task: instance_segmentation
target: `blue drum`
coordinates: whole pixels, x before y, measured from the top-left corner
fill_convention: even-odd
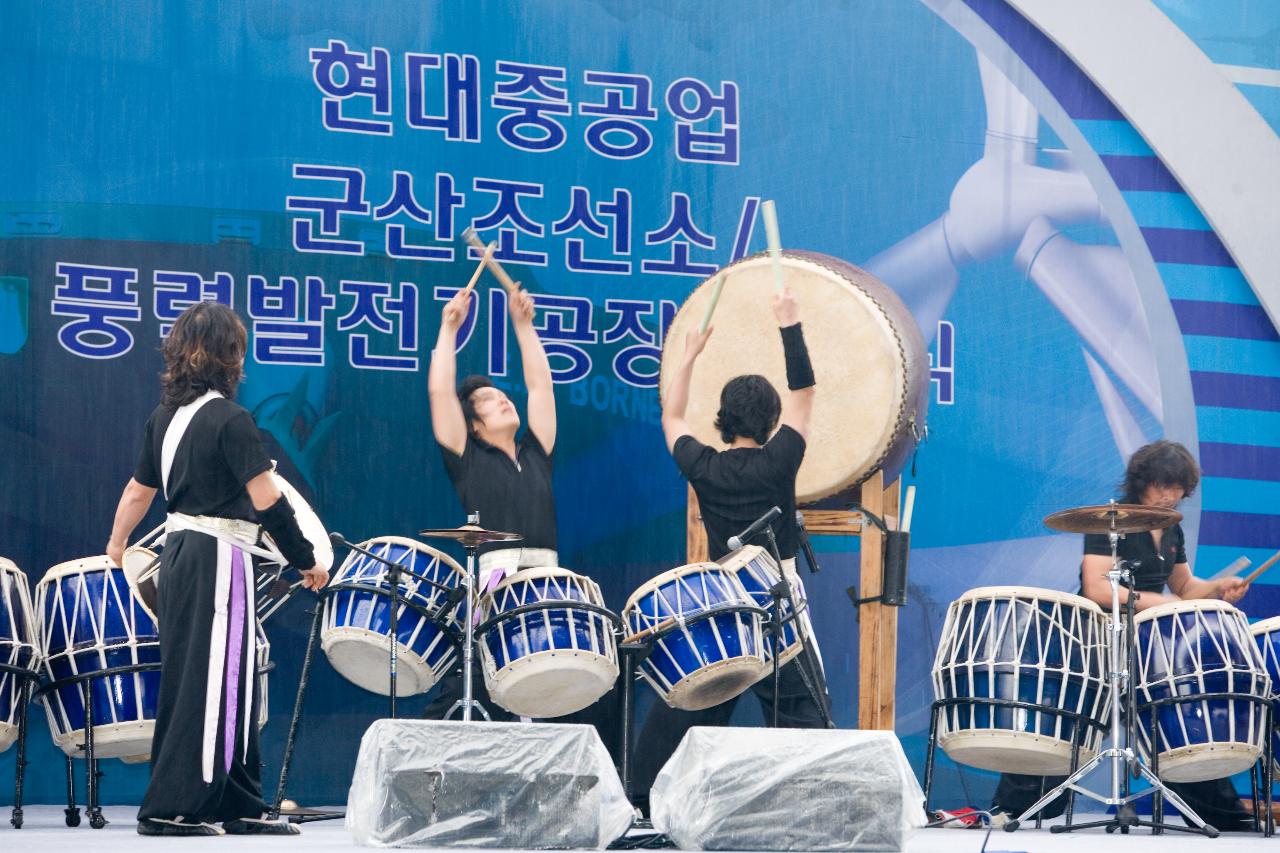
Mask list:
[[[734,573],[717,563],[696,563],[673,569],[649,581],[632,595],[623,611],[624,628],[630,635],[624,642],[649,642],[652,650],[640,665],[641,674],[669,706],[684,710],[699,710],[718,705],[740,694],[766,674],[762,616]],[[694,622],[690,619],[712,610],[714,615]]]
[[[534,718],[555,718],[587,708],[611,689],[619,674],[616,644],[611,618],[605,613],[579,606],[585,604],[603,609],[603,596],[593,580],[559,567],[525,568],[506,578],[482,599],[479,612],[484,629],[477,635],[486,686],[493,701],[511,713]],[[520,607],[554,601],[558,606],[518,611]]]
[[[1223,778],[1249,769],[1261,756],[1265,742],[1265,702],[1229,698],[1221,694],[1241,694],[1271,700],[1271,681],[1244,614],[1228,603],[1218,600],[1188,600],[1166,603],[1140,612],[1134,618],[1137,652],[1135,679],[1139,725],[1139,746],[1147,756],[1157,753],[1159,777],[1171,782],[1196,782]],[[1205,694],[1206,698],[1178,704],[1149,705],[1164,698]]]
[[[778,564],[766,550],[760,546],[748,545],[722,558],[719,562],[736,576],[758,607],[772,613],[773,597],[770,591],[779,581],[781,576]],[[791,576],[792,596],[799,610],[798,616],[789,601],[783,598],[780,608],[783,622],[779,659],[779,666],[784,665],[802,650],[801,638],[807,640],[813,636],[808,606],[803,587],[798,578]],[[766,676],[772,673],[773,640],[772,631],[766,631],[765,648]]]
[[[935,699],[942,702],[936,741],[955,762],[988,770],[1039,775],[1061,775],[1069,772],[1075,739],[1080,739],[1079,763],[1090,761],[1102,746],[1103,728],[1078,723],[1077,718],[1103,725],[1109,719],[1111,692],[1107,679],[1106,621],[1101,608],[1086,598],[1052,590],[1012,586],[976,588],[963,594],[948,610],[932,672]],[[1026,703],[1031,707],[1000,706],[994,703],[1009,700]]]
[[[334,575],[325,599],[321,647],[336,671],[348,680],[366,690],[383,695],[390,695],[389,671],[391,598],[386,565],[353,550]],[[397,696],[410,696],[428,692],[456,660],[456,651],[446,630],[429,618],[445,600],[448,594],[409,575],[401,575],[399,587]],[[363,541],[359,546],[448,588],[458,588],[466,572],[449,556],[415,540],[388,536]],[[443,620],[446,625],[460,624],[459,607],[455,607]]]
[[[123,569],[114,566],[106,555],[65,562],[51,568],[37,586],[35,603],[39,626],[43,673],[49,681],[56,682],[76,676],[140,665],[152,667],[143,671],[117,672],[91,680],[95,755],[100,758],[144,759],[150,752],[159,688],[160,651],[156,624],[141,605],[128,584]],[[69,756],[84,757],[85,715],[80,682],[70,682],[42,696],[54,741]]]
[[[33,673],[38,666],[37,635],[26,575],[7,559],[0,557],[0,664]],[[18,722],[27,679],[17,673],[7,670],[0,670],[0,752],[4,752],[17,738],[19,731]]]
[[[1273,721],[1272,736],[1272,750],[1273,760],[1280,762],[1280,617],[1273,617],[1253,624],[1250,629],[1256,643],[1262,656],[1264,664],[1271,682],[1271,693]]]

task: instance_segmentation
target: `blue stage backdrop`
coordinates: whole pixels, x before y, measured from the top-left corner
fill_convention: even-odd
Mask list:
[[[596,578],[615,610],[645,580],[683,562],[686,489],[661,440],[656,375],[666,325],[689,292],[715,268],[764,247],[758,201],[776,199],[784,245],[830,254],[868,268],[901,294],[931,346],[929,437],[903,479],[917,486],[909,603],[900,613],[897,728],[918,771],[924,768],[932,658],[946,606],[966,588],[993,583],[1075,589],[1081,541],[1040,525],[1049,511],[1107,500],[1130,450],[1161,435],[1186,442],[1204,466],[1204,488],[1185,508],[1195,570],[1206,577],[1243,553],[1258,564],[1280,541],[1280,339],[1253,287],[1195,201],[1203,188],[1184,185],[1089,73],[1004,0],[883,0],[713,4],[670,0],[509,3],[380,2],[371,6],[271,0],[51,4],[14,0],[0,5],[0,68],[7,92],[0,125],[0,550],[37,582],[51,565],[103,552],[118,492],[132,471],[145,418],[158,399],[159,345],[168,323],[197,298],[231,303],[250,327],[251,349],[240,399],[271,439],[273,454],[330,528],[357,539],[464,521],[430,433],[425,374],[443,303],[477,263],[461,236],[467,226],[499,244],[497,257],[537,296],[539,331],[552,357],[560,416],[555,478],[563,565]],[[1159,0],[1156,6],[1218,67],[1260,71],[1237,85],[1244,105],[1277,131],[1280,6],[1256,3]],[[385,703],[340,679],[322,659],[315,668],[290,795],[310,803],[344,802],[359,738]],[[808,579],[839,725],[856,721],[857,621],[843,590],[856,581],[856,540],[816,539],[824,571]],[[523,386],[503,292],[487,277],[460,348],[460,370],[489,373],[518,398]],[[274,656],[264,782],[278,771],[312,601],[297,599],[267,625]],[[63,765],[38,708],[30,735],[28,802],[58,802]],[[985,805],[994,777],[941,760],[937,801]],[[108,762],[104,801],[137,802],[148,768]],[[1277,613],[1280,588],[1263,578],[1242,604],[1253,619]],[[0,756],[0,780],[14,770],[13,749]],[[754,702],[742,702],[741,722],[760,721]]]

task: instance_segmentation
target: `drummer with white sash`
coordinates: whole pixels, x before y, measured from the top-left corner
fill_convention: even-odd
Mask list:
[[[1196,578],[1189,569],[1182,526],[1175,524],[1163,530],[1129,534],[1118,540],[1117,557],[1128,564],[1134,578],[1133,589],[1140,593],[1133,604],[1137,611],[1184,599],[1220,599],[1234,604],[1244,596],[1248,585],[1236,576],[1211,581]],[[1138,449],[1130,459],[1120,485],[1122,503],[1155,506],[1172,509],[1195,490],[1201,476],[1195,460],[1183,445],[1162,439]],[[1240,801],[1229,778],[1192,783],[1169,783],[1170,787],[1206,822],[1223,831],[1252,831],[1252,817]],[[1045,792],[1053,789],[1066,777],[1047,777],[1002,773],[991,807],[996,824],[1020,815],[1040,798],[1042,779]],[[1109,610],[1113,599],[1106,575],[1112,569],[1110,538],[1104,534],[1085,535],[1080,594]],[[1050,819],[1064,813],[1065,795],[1045,806],[1041,816]],[[1127,604],[1128,594],[1122,592],[1121,607]]]
[[[685,417],[693,368],[715,327],[688,332],[684,358],[672,380],[664,404],[662,423],[669,451],[696,493],[712,560],[718,560],[730,552],[726,541],[776,505],[783,511],[772,524],[784,568],[797,598],[803,597],[803,588],[795,571],[798,536],[796,526],[796,477],[803,460],[815,392],[814,376],[800,323],[797,302],[785,287],[773,296],[773,309],[780,331],[789,390],[784,400],[764,376],[749,375],[732,378],[722,389],[716,426],[728,448],[720,452],[698,441]],[[727,725],[737,697],[710,708],[693,712],[674,709],[660,701],[654,703],[636,745],[635,791],[646,793],[690,726]],[[794,728],[823,728],[823,713],[805,685],[797,657],[780,668],[779,725]],[[753,687],[766,719],[772,718],[772,680],[766,677]]]
[[[119,566],[127,539],[147,511],[157,491],[163,488],[168,516],[161,582],[158,586],[158,622],[162,664],[158,707],[152,747],[152,776],[139,812],[138,833],[145,835],[297,834],[296,826],[263,820],[267,808],[261,793],[254,669],[256,636],[253,564],[260,524],[292,565],[303,570],[305,586],[319,590],[329,579],[294,518],[293,509],[273,481],[270,461],[251,414],[231,400],[241,378],[247,339],[244,325],[228,306],[203,301],[182,312],[164,343],[163,399],[148,420],[136,469],[118,504],[106,554]]]

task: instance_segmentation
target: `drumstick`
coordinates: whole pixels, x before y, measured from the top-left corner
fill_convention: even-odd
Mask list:
[[[1246,585],[1250,584],[1275,563],[1280,557],[1280,552],[1277,552],[1262,564],[1244,579]]]
[[[714,285],[710,302],[705,312],[699,328],[699,334],[705,334],[718,303],[726,278],[725,274],[721,270],[717,275]]]
[[[1212,576],[1209,580],[1217,580],[1238,575],[1242,571],[1250,566],[1251,562],[1247,557],[1241,556],[1224,568]]]
[[[477,282],[487,263],[490,259],[497,246],[497,242],[492,242],[485,247],[483,256],[465,288],[463,292],[468,292],[472,290]]]
[[[775,206],[772,200],[763,201],[760,209],[765,226],[768,250],[772,263],[775,292],[781,292],[784,287],[781,259],[781,246]]]
[[[508,293],[514,294],[519,291],[519,286],[505,271],[497,261],[489,257],[486,262],[494,276]],[[468,227],[463,233],[463,239],[471,246],[478,249],[484,249],[485,245],[473,228]]]
[[[901,523],[899,526],[900,531],[909,534],[916,492],[916,485],[909,485],[906,492],[905,506]]]

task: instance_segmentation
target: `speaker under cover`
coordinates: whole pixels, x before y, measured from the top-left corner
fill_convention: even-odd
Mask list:
[[[923,793],[893,732],[868,731],[692,727],[656,779],[650,798],[653,825],[683,849],[758,851],[807,850],[902,851],[912,830],[925,824]]]
[[[522,848],[603,848],[627,831],[634,815],[608,753],[593,727],[584,725],[401,720],[382,719],[374,723],[364,735],[349,794],[346,821],[355,843],[368,846],[444,846]]]

